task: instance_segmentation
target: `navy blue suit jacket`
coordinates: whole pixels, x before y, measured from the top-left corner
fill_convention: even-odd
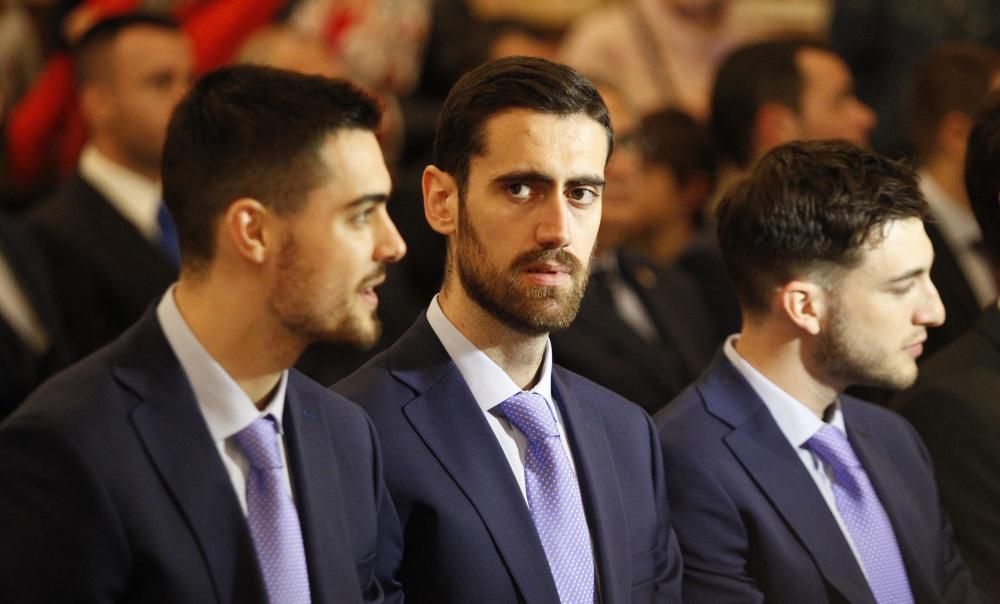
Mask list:
[[[717,604],[728,602],[811,603],[838,602],[875,603],[864,576],[825,501],[805,467],[752,387],[720,351],[705,374],[655,418],[664,452],[670,498],[677,533],[685,559],[684,594],[686,602]],[[963,603],[980,601],[966,569],[952,542],[950,526],[941,510],[928,455],[913,429],[894,413],[848,396],[840,397],[849,438],[890,518],[900,547],[915,600],[919,603]]]
[[[377,427],[385,457],[386,479],[403,527],[405,547],[400,577],[408,603],[500,604],[517,602],[552,604],[559,599],[528,508],[504,454],[465,381],[423,315],[397,343],[333,388],[363,405]],[[555,366],[553,373],[553,394],[561,410],[573,454],[592,537],[602,601],[607,603],[680,601],[680,567],[676,541],[670,523],[661,458],[651,420],[639,407],[571,372]]]
[[[45,383],[0,429],[0,602],[105,602],[266,603],[267,599],[245,516],[186,376],[168,344],[152,310],[117,341]],[[293,371],[289,377],[283,422],[292,484],[302,527],[313,602],[377,602],[400,597],[392,577],[398,557],[382,548],[381,534],[398,534],[399,528],[382,480],[380,454],[371,424],[361,409]]]

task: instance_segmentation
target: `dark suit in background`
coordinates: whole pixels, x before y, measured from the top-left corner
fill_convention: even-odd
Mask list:
[[[48,267],[38,247],[14,223],[0,215],[0,256],[8,265],[17,281],[17,285],[34,311],[48,338],[48,349],[39,353],[33,350],[0,314],[0,417],[0,421],[15,409],[41,381],[68,363],[71,357],[54,297]]]
[[[689,277],[677,269],[659,267],[640,256],[616,252],[617,276],[595,268],[575,321],[571,326],[551,335],[555,362],[639,404],[651,414],[661,408],[701,374],[724,335],[718,329],[698,288]],[[618,313],[609,281],[616,277],[636,294],[656,332],[652,339],[643,337]]]
[[[934,464],[943,504],[955,526],[955,540],[977,583],[992,602],[1000,602],[1000,397],[1000,311],[995,305],[982,314],[974,329],[945,348],[926,362],[915,385],[895,400],[905,417],[914,425],[926,444]]]
[[[551,604],[559,600],[531,515],[506,458],[464,379],[423,315],[397,343],[333,388],[363,405],[377,427],[385,457],[386,479],[403,527],[405,546],[400,578],[408,603],[503,604],[514,602]],[[573,456],[592,539],[601,602],[680,602],[680,559],[670,522],[659,451],[651,422],[640,409],[608,391],[568,371],[553,366],[552,391],[562,415]]]
[[[720,351],[705,375],[655,418],[662,441],[674,524],[684,555],[684,599],[691,603],[760,602],[797,604],[830,602],[875,603],[867,581],[822,494],[769,411],[748,382]],[[980,601],[951,539],[951,529],[939,506],[939,497],[926,451],[911,427],[894,413],[846,395],[840,395],[848,436],[892,523],[916,603],[963,603]]]
[[[37,238],[49,260],[57,296],[68,335],[76,354],[82,357],[114,339],[141,316],[147,307],[161,295],[177,276],[177,270],[158,247],[150,241],[89,184],[77,175],[27,216],[27,226]]]
[[[188,381],[152,311],[111,346],[72,367],[39,389],[0,429],[0,599],[4,603],[73,601],[266,603],[267,598],[246,519]],[[292,371],[289,377],[283,420],[292,486],[301,523],[313,602],[379,602],[383,596],[379,582],[392,593],[393,555],[380,548],[397,540],[398,526],[382,481],[378,448],[371,423],[359,408]]]

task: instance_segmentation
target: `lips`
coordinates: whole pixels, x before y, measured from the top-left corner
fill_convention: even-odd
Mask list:
[[[926,335],[918,340],[904,347],[905,350],[911,354],[914,358],[918,357],[922,354],[923,350],[923,345],[926,340]]]

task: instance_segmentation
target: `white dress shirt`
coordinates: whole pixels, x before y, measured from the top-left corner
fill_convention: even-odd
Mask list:
[[[739,335],[728,337],[723,348],[726,357],[749,383],[768,409],[784,436],[793,447],[827,504],[862,571],[866,572],[858,551],[837,507],[832,487],[832,468],[804,446],[807,441],[827,423],[846,434],[846,427],[839,401],[834,401],[832,409],[828,410],[829,418],[825,423],[802,403],[768,379],[739,354],[734,345]]]
[[[81,153],[78,168],[81,177],[103,196],[107,199],[110,204],[148,240],[155,243],[159,237],[158,213],[162,200],[161,185],[112,161],[91,145],[87,145]]]
[[[193,389],[197,403],[232,483],[244,514],[247,510],[246,495],[246,479],[250,466],[248,459],[233,437],[258,418],[270,414],[275,418],[280,436],[280,448],[286,491],[293,496],[288,469],[286,447],[281,423],[286,391],[288,371],[283,371],[273,396],[263,410],[258,410],[254,403],[232,378],[205,349],[194,334],[181,314],[174,299],[175,286],[171,286],[157,307],[157,316],[168,342],[178,359]]]
[[[527,501],[524,464],[527,447],[527,440],[523,433],[511,424],[496,407],[510,397],[522,391],[503,370],[464,336],[444,314],[435,295],[427,311],[427,318],[432,329],[455,364],[476,400],[504,453],[523,495]],[[558,407],[553,402],[551,391],[552,358],[551,344],[547,342],[539,380],[530,391],[543,397],[556,420],[562,445],[575,471],[576,467]]]

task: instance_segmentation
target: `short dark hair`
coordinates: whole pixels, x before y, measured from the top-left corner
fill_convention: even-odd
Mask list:
[[[176,223],[184,263],[188,266],[206,262],[213,257],[215,225],[231,202],[242,197],[250,197],[285,215],[302,207],[307,192],[315,188],[326,175],[318,152],[327,136],[341,129],[375,130],[382,115],[376,100],[349,82],[255,65],[236,65],[211,72],[196,83],[175,110],[168,128],[162,171],[164,200]]]
[[[950,42],[938,46],[922,57],[915,67],[910,82],[907,113],[910,138],[920,156],[926,159],[936,146],[937,132],[941,121],[949,112],[958,111],[974,119],[985,103],[994,79],[1000,69],[1000,53],[988,47],[970,42]]]
[[[453,176],[463,194],[467,183],[470,158],[485,151],[483,132],[486,121],[495,115],[507,110],[519,108],[559,115],[586,114],[604,127],[607,133],[609,157],[613,147],[613,133],[610,118],[603,99],[590,81],[569,67],[538,58],[514,56],[488,62],[464,75],[449,92],[438,119],[434,144],[433,165]]]
[[[967,152],[965,170],[965,184],[970,201],[981,230],[984,244],[994,262],[1000,262],[1000,93],[995,93],[989,97],[986,109],[979,115],[971,132]]]
[[[724,260],[744,312],[759,315],[768,311],[773,289],[800,275],[814,271],[834,271],[853,268],[862,260],[864,248],[881,242],[883,226],[895,220],[914,217],[923,218],[926,212],[926,203],[919,190],[915,173],[906,165],[843,141],[798,141],[776,147],[760,160],[749,177],[728,191],[718,209],[718,239]]]
[[[678,183],[683,186],[700,173],[712,180],[716,169],[713,150],[705,128],[687,113],[676,109],[664,109],[644,117],[641,123],[643,160],[648,164],[665,166],[672,172]]]
[[[136,27],[150,27],[180,33],[179,26],[175,21],[163,16],[145,13],[128,13],[113,16],[100,20],[84,33],[72,48],[75,80],[78,85],[92,81],[106,64],[107,60],[105,52],[118,36],[126,30]]]
[[[753,43],[740,47],[727,56],[718,69],[710,100],[710,127],[712,139],[720,158],[732,162],[740,167],[748,167],[753,159],[754,147],[753,141],[755,120],[761,107],[770,102],[782,104],[795,111],[799,110],[804,80],[798,62],[798,56],[801,50],[811,49],[834,54],[833,50],[823,41],[805,36],[790,36],[784,38]]]

